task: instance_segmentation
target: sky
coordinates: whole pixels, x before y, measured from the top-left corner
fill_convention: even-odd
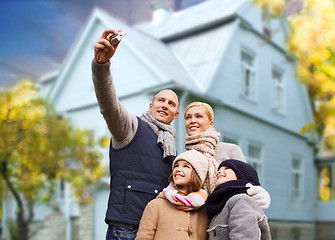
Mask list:
[[[130,22],[134,22],[141,18],[142,22],[144,15],[148,17],[148,11],[150,8],[149,0],[0,0],[0,89],[12,86],[23,78],[27,78],[33,81],[37,81],[43,76],[54,71],[59,69],[69,50],[83,27],[88,20],[90,14],[95,6],[101,7],[112,14],[118,15]],[[134,14],[129,15],[130,11]],[[132,1],[132,5],[128,4]]]
[[[129,24],[151,20],[152,14],[151,7],[151,3],[159,0],[0,0],[0,89],[10,87],[23,79],[28,79],[35,82],[39,82],[40,78],[59,69],[69,50],[81,31],[84,27],[94,7],[100,7],[109,13],[122,19]],[[185,8],[199,3],[205,0],[162,0],[169,3],[172,8]]]

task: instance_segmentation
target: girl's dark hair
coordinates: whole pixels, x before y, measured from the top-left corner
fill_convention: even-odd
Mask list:
[[[173,184],[173,185],[179,192],[187,195],[188,193],[195,192],[199,191],[201,188],[202,184],[201,180],[195,170],[191,164],[192,169],[190,183],[190,187],[189,185],[188,191],[187,193],[178,190],[178,186],[173,182],[173,171],[171,174],[168,179],[169,183]]]

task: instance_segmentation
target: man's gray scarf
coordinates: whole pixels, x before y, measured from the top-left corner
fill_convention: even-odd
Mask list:
[[[157,145],[161,147],[163,151],[163,158],[170,156],[176,156],[176,151],[174,139],[176,136],[176,132],[174,128],[171,124],[166,124],[158,121],[154,118],[150,112],[151,111],[147,111],[140,116],[140,119],[144,121],[154,132],[158,137],[157,140]]]

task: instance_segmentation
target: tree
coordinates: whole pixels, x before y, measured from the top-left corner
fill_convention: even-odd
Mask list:
[[[290,30],[287,42],[290,53],[297,59],[297,74],[300,81],[307,86],[314,106],[315,123],[309,123],[301,129],[301,133],[309,131],[313,134],[317,133],[324,136],[324,147],[329,150],[335,150],[335,1],[330,0],[256,0],[254,2],[262,7],[263,10],[268,12],[271,18],[280,17],[287,18],[290,26]]]
[[[52,198],[55,181],[62,179],[71,184],[78,199],[85,202],[89,201],[91,195],[88,187],[94,185],[103,174],[104,169],[99,160],[101,156],[100,152],[96,150],[95,142],[89,131],[76,129],[71,124],[69,120],[57,114],[53,107],[38,95],[38,86],[28,81],[23,81],[11,89],[0,92],[0,179],[5,187],[13,197],[17,205],[16,222],[20,239],[26,240],[29,236],[28,227],[34,216],[34,204],[49,202]]]
[[[2,228],[1,224],[3,216],[2,215],[2,207],[3,191],[3,185],[1,179],[0,180],[0,239],[2,239]]]

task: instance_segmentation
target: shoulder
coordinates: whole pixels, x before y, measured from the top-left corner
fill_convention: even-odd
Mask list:
[[[225,149],[239,149],[240,151],[240,147],[237,145],[232,143],[218,142],[216,148],[216,149],[220,150]]]
[[[144,213],[146,213],[146,215],[155,216],[159,215],[161,211],[165,209],[164,205],[165,206],[166,205],[164,199],[156,198],[152,200],[145,206]]]
[[[161,209],[161,208],[165,207],[169,207],[169,205],[172,205],[166,198],[162,192],[156,197],[156,198],[150,201],[147,205],[148,207]]]
[[[253,198],[248,195],[244,193],[240,193],[233,196],[227,201],[227,205],[230,210],[233,209],[244,209],[244,211],[247,207],[249,211],[250,210],[252,209],[258,212],[258,211],[262,211],[258,204],[257,203]]]
[[[255,200],[251,197],[248,195],[244,193],[240,193],[238,194],[237,194],[231,197],[231,198],[227,201],[234,204],[238,202],[244,202],[252,204],[253,203],[257,204]]]
[[[245,158],[241,149],[238,145],[230,143],[219,142],[216,147],[215,152],[215,157],[216,159],[219,163],[227,159],[235,159],[240,160],[245,162]]]

